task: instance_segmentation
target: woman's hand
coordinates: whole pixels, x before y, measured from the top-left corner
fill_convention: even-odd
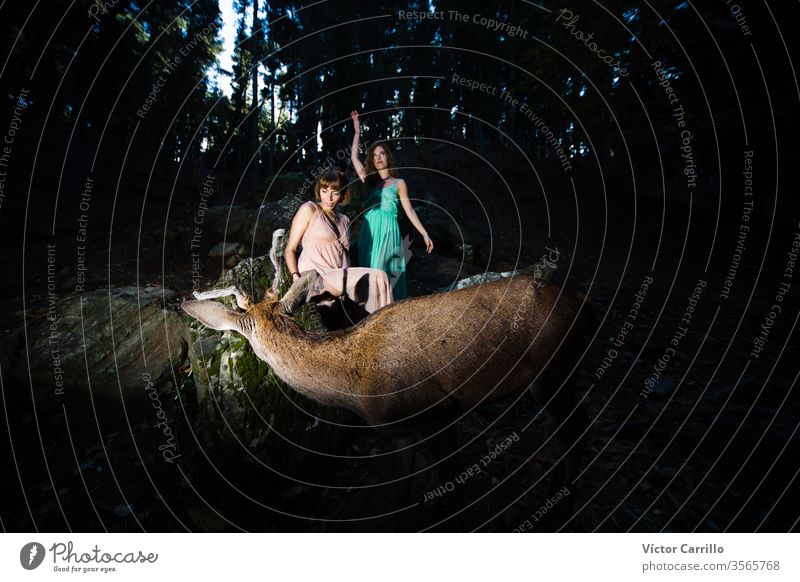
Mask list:
[[[433,250],[434,246],[432,241],[426,233],[423,237],[424,242],[426,246],[426,252],[430,254]]]
[[[433,243],[427,232],[421,223],[411,204],[408,194],[408,190],[406,182],[402,179],[397,179],[398,189],[398,194],[401,205],[405,212],[409,220],[423,238],[426,248],[426,253],[431,253],[434,247]]]
[[[359,115],[357,111],[354,109],[351,113],[351,117],[353,121],[354,129],[354,134],[351,149],[351,161],[356,172],[362,182],[365,182],[366,178],[366,172],[362,163],[359,158],[359,144],[360,128]]]

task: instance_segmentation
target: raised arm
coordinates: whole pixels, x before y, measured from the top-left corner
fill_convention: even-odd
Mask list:
[[[307,202],[302,205],[296,213],[293,219],[289,237],[284,253],[287,266],[292,276],[293,281],[299,278],[297,264],[297,250],[315,211],[312,205],[314,202]]]
[[[404,180],[400,179],[398,181],[398,192],[400,201],[407,217],[423,238],[426,246],[426,252],[429,253],[433,251],[433,243],[414,210],[409,199],[408,194],[407,186]]]
[[[354,136],[351,148],[351,161],[356,172],[363,183],[366,179],[366,173],[363,165],[359,158],[360,125],[358,112],[354,110],[355,111],[351,111],[351,117],[353,121],[354,129]]]

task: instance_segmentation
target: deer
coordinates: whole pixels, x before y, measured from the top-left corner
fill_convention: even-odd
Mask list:
[[[587,413],[577,401],[574,371],[596,323],[586,295],[564,290],[551,282],[522,274],[449,292],[408,298],[383,307],[347,329],[328,332],[305,332],[292,320],[292,313],[319,285],[319,275],[314,270],[302,274],[281,299],[277,292],[277,277],[260,302],[254,304],[244,292],[234,287],[195,293],[196,299],[182,302],[182,310],[213,330],[232,330],[246,338],[257,357],[265,361],[288,386],[321,405],[347,408],[389,439],[399,452],[394,469],[402,475],[410,475],[414,460],[413,444],[427,438],[436,458],[441,462],[440,476],[444,470],[452,477],[462,468],[455,452],[459,444],[451,420],[477,407],[529,390],[554,426],[554,439],[562,451],[553,471],[551,491],[570,483],[577,473],[586,438]],[[233,310],[212,299],[233,294],[241,311]],[[399,496],[407,495],[411,483],[407,479]]]

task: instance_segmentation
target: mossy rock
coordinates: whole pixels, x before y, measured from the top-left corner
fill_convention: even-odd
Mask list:
[[[218,332],[190,322],[191,336],[189,354],[196,390],[198,412],[194,430],[208,454],[232,458],[255,458],[295,478],[310,478],[324,456],[337,451],[343,435],[337,425],[350,416],[343,411],[322,407],[298,394],[282,382],[265,362],[256,357],[247,340],[236,332]],[[246,290],[256,302],[271,285],[274,270],[268,257],[258,257],[245,261],[222,277],[216,287],[235,285]],[[303,305],[295,316],[297,324],[310,331],[319,331],[319,318],[313,305]],[[233,297],[217,299],[235,310]],[[279,290],[284,291],[290,281],[285,276]]]
[[[149,379],[154,382],[167,375],[185,358],[186,331],[180,316],[167,304],[176,296],[175,292],[160,286],[99,289],[79,294],[70,294],[58,300],[52,307],[53,316],[29,322],[25,342],[17,342],[18,351],[3,353],[8,363],[6,369],[24,385],[31,381],[37,403],[67,397],[70,402],[89,404],[102,402],[122,411],[117,405],[123,400],[126,406],[149,405],[146,387]]]

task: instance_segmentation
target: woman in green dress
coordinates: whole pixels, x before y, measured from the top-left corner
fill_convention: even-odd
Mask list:
[[[398,205],[402,207],[409,220],[422,237],[429,254],[433,249],[433,244],[427,232],[421,223],[409,200],[407,186],[404,180],[397,178],[396,168],[391,151],[386,144],[377,141],[368,150],[364,165],[359,158],[360,125],[357,111],[352,111],[351,115],[355,133],[351,150],[351,161],[367,192],[366,209],[360,230],[358,244],[359,266],[380,269],[386,272],[391,285],[394,300],[399,300],[407,297],[405,268],[406,258],[398,223]]]

